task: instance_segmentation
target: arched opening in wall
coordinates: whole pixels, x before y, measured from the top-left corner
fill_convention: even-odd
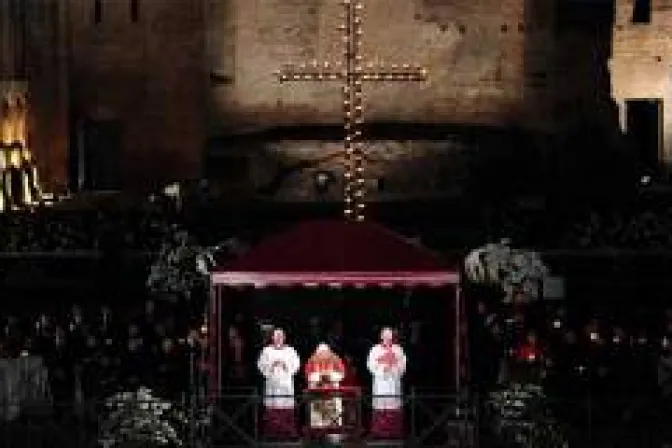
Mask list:
[[[94,0],[93,5],[92,17],[93,21],[94,24],[98,24],[102,22],[103,16],[103,8],[102,1],[100,0]]]
[[[131,0],[130,5],[130,12],[131,22],[136,24],[139,20],[140,11],[139,0]]]
[[[122,188],[122,125],[118,119],[110,117],[99,117],[82,120],[78,125],[76,135],[77,143],[74,147],[75,154],[71,154],[72,159],[77,161],[76,174],[77,185],[79,190],[98,191],[116,191]]]
[[[630,99],[625,102],[626,127],[625,131],[628,139],[635,151],[638,163],[638,167],[642,175],[656,175],[660,173],[660,158],[662,150],[662,137],[663,99]]]
[[[651,23],[652,13],[652,7],[651,0],[635,0],[633,8],[632,23],[641,24],[646,24]]]

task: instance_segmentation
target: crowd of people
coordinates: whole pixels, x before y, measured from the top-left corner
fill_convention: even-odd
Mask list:
[[[529,305],[525,311],[516,307],[497,307],[480,302],[471,327],[472,343],[471,349],[473,378],[480,390],[491,390],[508,381],[534,382],[543,385],[554,410],[561,420],[579,425],[596,427],[605,422],[613,426],[615,421],[628,426],[639,417],[651,424],[672,411],[672,309],[652,314],[664,317],[640,322],[621,316],[590,313],[577,314],[564,309],[548,310]]]
[[[634,249],[640,250],[647,249],[668,249],[672,247],[672,207],[662,206],[657,208],[647,207],[626,211],[589,212],[580,222],[572,225],[568,231],[563,244],[568,248],[590,249],[599,248]]]
[[[435,229],[425,226],[420,233],[424,240],[435,243],[438,250],[449,249],[443,245],[460,240],[473,240],[473,244],[481,244],[485,238],[507,238],[517,245],[554,249],[658,249],[672,247],[672,208],[662,204],[647,202],[636,207],[613,209],[601,211],[593,210],[577,214],[549,213],[544,210],[509,207],[495,210],[478,217],[468,231],[460,228],[450,232],[450,236],[445,236],[446,229]],[[61,210],[46,208],[0,213],[0,252],[55,252],[97,250],[110,246],[131,250],[156,250],[174,223],[182,221],[172,208],[148,201],[145,206],[123,211],[90,212],[79,210]],[[196,233],[207,228],[210,236],[212,226],[205,223],[192,223]],[[459,236],[455,232],[466,233]]]
[[[191,320],[186,312],[175,312],[173,303],[168,310],[150,300],[145,303],[145,310],[117,310],[100,304],[85,310],[76,305],[66,312],[1,316],[3,332],[0,336],[0,358],[16,359],[29,356],[41,357],[48,370],[50,396],[54,403],[60,406],[82,402],[99,401],[121,390],[133,390],[140,386],[148,387],[162,396],[176,400],[191,392],[190,388],[199,382],[189,380],[203,370],[199,368],[204,339],[198,320]]]
[[[98,212],[64,211],[44,209],[37,212],[23,212],[0,214],[0,252],[53,252],[84,251],[100,251],[113,248],[119,250],[156,251],[169,233],[175,223],[172,217],[164,212],[150,209],[142,209],[120,212]]]
[[[561,420],[634,421],[639,414],[651,420],[672,411],[672,309],[657,323],[651,318],[636,322],[631,315],[580,313],[571,308],[550,312],[532,304],[520,309],[480,304],[469,326],[472,380],[479,389],[491,389],[510,379],[541,382],[552,401],[561,396],[554,409]],[[206,346],[201,317],[188,310],[176,310],[173,302],[166,310],[155,310],[152,302],[147,302],[144,310],[134,311],[94,304],[87,310],[76,306],[62,313],[40,311],[10,316],[0,310],[0,358],[19,358],[25,355],[42,357],[49,373],[49,388],[56,403],[73,403],[101,399],[113,393],[145,385],[162,396],[178,399],[200,384],[194,377],[206,375],[198,365]],[[88,212],[41,209],[0,214],[0,252],[28,252],[123,251],[158,252],[180,225],[169,208],[150,206],[133,210]],[[533,211],[492,214],[483,235],[493,229],[513,239],[514,244],[583,249],[610,248],[668,248],[672,242],[672,208],[645,206],[640,209],[588,213],[559,223],[545,221]],[[260,387],[260,378],[252,362],[262,346],[255,325],[238,319],[222,334],[228,359],[235,361],[224,371],[226,387]],[[337,339],[327,341],[336,348],[340,345]],[[588,411],[576,403],[591,403]],[[548,243],[549,235],[563,236]],[[414,347],[409,347],[412,360]]]

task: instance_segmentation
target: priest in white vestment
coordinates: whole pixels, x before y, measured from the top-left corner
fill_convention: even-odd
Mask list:
[[[367,366],[373,378],[373,394],[371,428],[371,436],[375,438],[392,439],[398,439],[403,437],[403,412],[402,379],[406,369],[406,357],[402,348],[394,342],[394,331],[390,328],[384,328],[380,333],[381,342],[377,344],[370,350],[367,361]]]
[[[265,380],[263,427],[265,436],[272,438],[295,438],[297,434],[297,429],[295,411],[294,378],[300,367],[300,359],[295,349],[285,343],[285,332],[277,327],[272,334],[272,343],[263,349],[257,363],[257,367]]]
[[[327,344],[321,342],[318,346],[315,352],[307,362],[305,366],[305,372],[308,385],[310,389],[317,390],[321,390],[338,389],[345,375],[345,367],[340,357],[335,354]],[[326,396],[322,399],[318,398],[313,399],[310,405],[310,424],[312,428],[325,428],[343,426],[343,399],[339,397]]]

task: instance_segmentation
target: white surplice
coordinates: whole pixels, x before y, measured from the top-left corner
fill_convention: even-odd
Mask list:
[[[402,348],[397,343],[385,348],[382,344],[377,344],[370,350],[367,361],[367,367],[373,377],[373,397],[372,406],[374,410],[396,410],[403,407],[402,392],[402,378],[406,370],[406,357]],[[388,366],[386,362],[381,362],[380,359],[392,355],[395,357],[395,362],[392,366]]]
[[[294,378],[300,367],[300,359],[295,349],[286,345],[280,348],[273,346],[268,346],[263,349],[259,357],[257,365],[258,369],[265,379],[264,405],[269,408],[286,409],[290,409],[295,406],[294,389]]]

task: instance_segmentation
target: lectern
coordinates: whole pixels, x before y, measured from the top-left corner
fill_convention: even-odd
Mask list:
[[[308,441],[322,440],[326,438],[341,441],[346,440],[350,441],[359,439],[362,433],[362,414],[361,391],[356,387],[333,387],[329,388],[321,387],[319,388],[309,388],[304,391],[303,402],[307,408],[308,422],[304,430],[304,435]]]

